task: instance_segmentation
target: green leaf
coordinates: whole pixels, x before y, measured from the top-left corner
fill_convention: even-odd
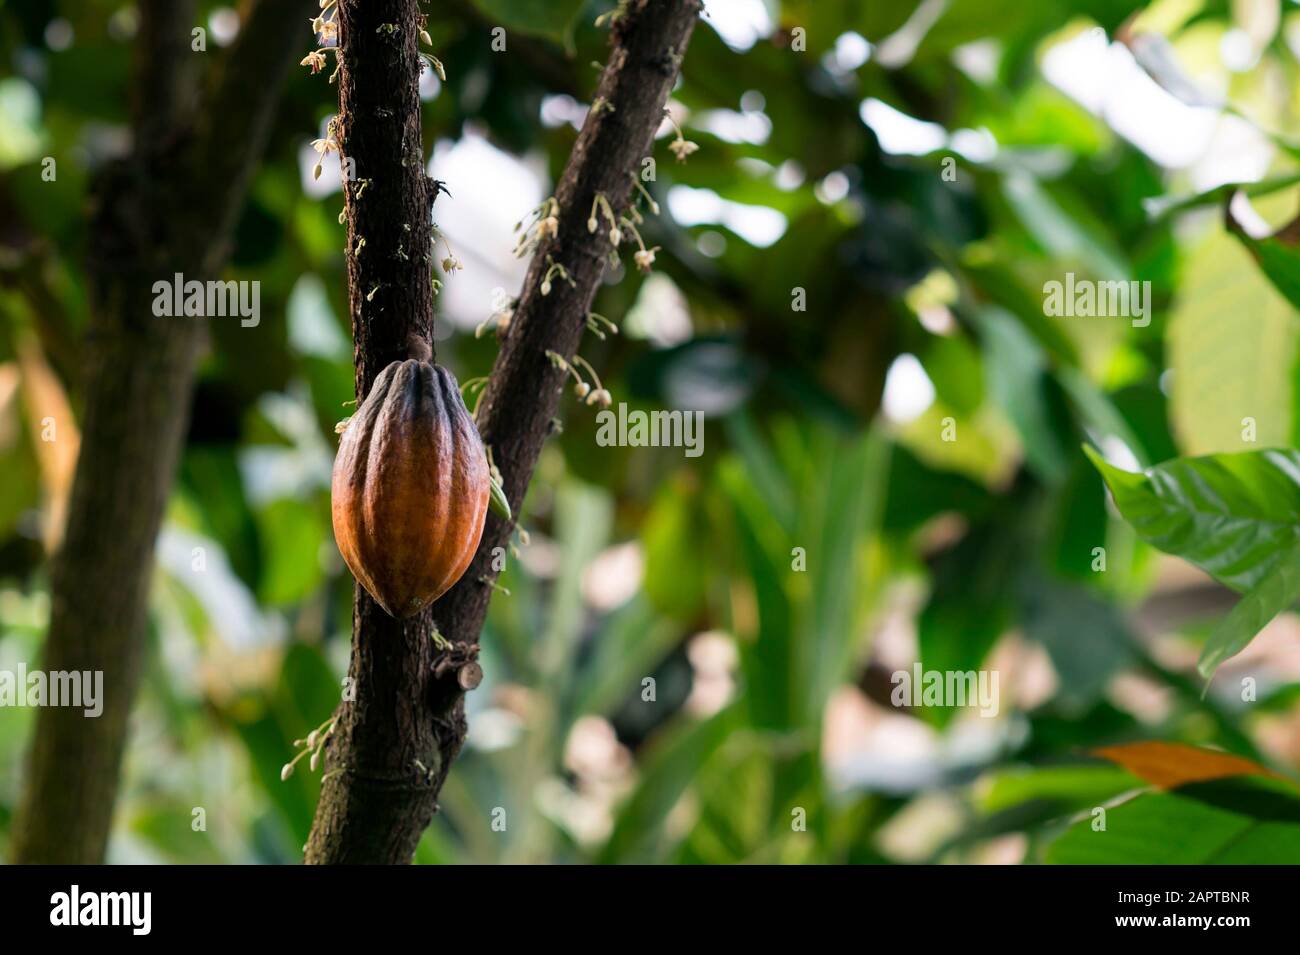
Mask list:
[[[1133,271],[1122,252],[1098,224],[1083,221],[1084,208],[1074,203],[1070,209],[1065,208],[1052,191],[1027,172],[1015,170],[1003,179],[1004,193],[1010,206],[1018,214],[1024,227],[1043,249],[1057,259],[1078,263],[1096,278],[1104,280],[1128,280]]]
[[[1143,440],[1126,420],[1109,395],[1093,384],[1086,375],[1074,368],[1063,367],[1056,370],[1056,379],[1076,406],[1083,422],[1099,436],[1119,439],[1134,455],[1140,464],[1149,464],[1149,453]]]
[[[991,520],[974,526],[956,546],[942,554],[935,562],[932,592],[917,621],[920,660],[926,670],[963,671],[978,669],[997,639],[1005,630],[1010,619],[1010,593],[1023,551],[1021,538],[1003,523]],[[942,707],[925,711],[926,718],[937,725],[945,725],[958,711]]]
[[[992,772],[982,780],[975,800],[981,812],[990,814],[1004,811],[1032,802],[1057,815],[1078,811],[1100,804],[1126,791],[1141,787],[1141,781],[1125,770],[1086,764],[1037,767],[1016,767]]]
[[[574,709],[575,716],[590,713],[608,716],[613,714],[619,705],[639,688],[639,681],[654,671],[681,635],[680,628],[671,620],[658,616],[648,600],[640,595],[613,616],[593,641],[592,658],[582,672]]]
[[[971,341],[961,335],[934,336],[927,344],[922,360],[926,373],[933,383],[937,393],[951,407],[964,415],[974,414],[985,398],[986,374],[978,351]]]
[[[1144,540],[1163,551],[1184,558],[1239,592],[1253,589],[1277,567],[1288,550],[1300,540],[1300,453],[1292,450],[1268,450],[1177,459],[1137,473],[1125,472],[1107,463],[1091,448],[1084,449],[1106,480],[1119,511]]]
[[[1289,301],[1293,308],[1300,309],[1300,247],[1288,245],[1275,237],[1254,239],[1242,232],[1234,232],[1255,258],[1260,268],[1280,293]]]
[[[750,736],[725,750],[714,763],[719,769],[700,779],[693,793],[700,804],[699,817],[682,847],[680,858],[673,860],[681,864],[733,864],[752,859],[753,854],[770,847],[774,839],[768,823],[772,796],[775,761],[771,750],[763,747],[757,736]]]
[[[1130,662],[1130,639],[1121,614],[1115,607],[1081,585],[1064,583],[1031,571],[1022,583],[1024,592],[1023,626],[1027,635],[1044,646],[1060,679],[1057,701],[1062,709],[1080,712],[1099,698],[1114,675]]]
[[[1068,459],[1049,403],[1046,355],[1035,340],[1012,314],[996,306],[988,306],[974,314],[983,341],[991,396],[1005,412],[1020,434],[1027,462],[1048,483],[1059,483],[1068,471]]]
[[[846,679],[862,634],[860,617],[871,596],[870,575],[863,542],[879,525],[884,476],[888,473],[888,446],[877,432],[871,431],[853,442],[828,433],[814,434],[797,464],[783,453],[785,479],[798,490],[793,534],[776,525],[751,466],[733,457],[720,470],[723,486],[735,509],[740,548],[753,587],[758,613],[756,637],[742,640],[741,660],[748,702],[756,725],[771,729],[816,728],[831,691]],[[796,546],[807,561],[806,570],[794,567]]]
[[[716,565],[715,557],[699,548],[700,531],[707,526],[708,517],[696,479],[684,471],[663,482],[642,523],[641,538],[645,556],[645,572],[642,588],[654,608],[663,614],[683,622],[691,621],[697,616],[705,599],[707,584]]]
[[[1150,792],[1106,809],[1105,830],[1093,830],[1094,816],[1090,813],[1071,827],[1049,847],[1045,861],[1057,864],[1288,864],[1300,857],[1300,803],[1279,784],[1262,783],[1254,780],[1230,780],[1186,786],[1174,793]]]
[[[1299,331],[1292,306],[1264,279],[1243,247],[1221,230],[1205,242],[1190,258],[1185,268],[1186,279],[1170,317],[1166,346],[1168,366],[1173,369],[1170,413],[1179,446],[1188,455],[1243,450],[1243,418],[1253,418],[1259,446],[1288,446],[1293,432],[1293,375]]]
[[[791,490],[786,476],[782,473],[780,465],[763,440],[749,415],[742,410],[727,418],[727,433],[731,443],[742,456],[747,474],[755,489],[762,497],[764,503],[772,518],[787,532],[793,529],[795,518]]]
[[[290,844],[281,848],[295,855],[308,837],[319,792],[320,773],[310,771],[306,758],[299,762],[289,780],[280,780],[281,767],[296,755],[293,740],[304,737],[330,715],[339,702],[339,686],[322,653],[316,648],[295,643],[287,652],[282,664],[279,682],[269,697],[257,705],[246,702],[229,708],[226,714],[242,741],[249,758],[254,776],[292,834]]]
[[[705,765],[741,725],[739,709],[733,705],[702,721],[679,724],[656,740],[642,764],[642,775],[637,788],[628,801],[619,809],[613,831],[598,860],[605,863],[640,862],[663,857],[656,850],[669,838],[663,831],[666,818],[690,785],[709,774],[703,772]]]
[[[560,555],[559,567],[551,597],[549,618],[535,650],[535,660],[542,676],[558,681],[571,673],[570,663],[577,650],[584,607],[581,586],[583,573],[607,542],[612,520],[612,501],[608,491],[576,481],[562,483],[556,496],[555,511],[556,537]]]
[[[298,603],[318,586],[324,578],[320,555],[327,533],[322,516],[314,508],[299,500],[283,498],[274,501],[257,513],[258,528],[263,544],[263,572],[258,591],[260,601],[273,606],[283,606]]]
[[[1223,661],[1238,653],[1276,616],[1300,599],[1300,543],[1282,555],[1273,570],[1265,575],[1220,622],[1208,639],[1198,662],[1198,670],[1208,679]]]
[[[849,677],[854,654],[859,648],[856,640],[863,592],[868,590],[869,570],[861,543],[879,527],[890,448],[877,431],[869,431],[860,440],[844,446],[838,442],[815,457],[826,464],[804,487],[802,497],[809,502],[808,526],[815,569],[811,572],[812,598],[803,602],[805,622],[795,643],[802,657],[801,670],[809,676],[802,707],[805,725],[817,726],[831,693]]]
[[[738,461],[726,461],[719,472],[724,486],[734,506],[740,551],[753,586],[758,612],[757,638],[742,647],[741,663],[745,678],[747,703],[753,725],[769,729],[786,728],[792,724],[796,708],[791,675],[794,665],[793,609],[785,585],[785,570],[779,562],[780,547],[772,539],[771,520],[759,494]]]
[[[204,829],[193,829],[194,812],[192,807],[174,799],[151,804],[129,820],[130,829],[133,835],[143,840],[167,862],[178,864],[221,864],[228,861],[219,850],[210,834]]]
[[[543,37],[571,49],[575,23],[578,15],[586,4],[586,0],[473,0],[474,4],[487,16],[508,30],[514,30]]]
[[[834,44],[835,38],[848,31],[855,30],[874,43],[898,30],[915,11],[921,0],[896,0],[890,3],[839,3],[822,0],[782,0],[779,4],[781,26],[787,29],[801,27],[806,30],[810,53],[819,55]]]

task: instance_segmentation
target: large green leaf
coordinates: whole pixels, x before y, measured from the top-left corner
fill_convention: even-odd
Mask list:
[[[1047,862],[1065,864],[1291,864],[1300,858],[1300,802],[1281,785],[1241,780],[1230,780],[1186,786],[1175,792],[1150,792],[1106,809],[1105,830],[1094,830],[1091,812],[1075,824],[1048,848]]]
[[[1015,766],[993,771],[981,778],[973,790],[973,807],[978,813],[971,823],[934,855],[942,859],[950,850],[977,843],[1007,833],[1055,829],[1064,824],[1068,817],[1105,803],[1122,793],[1141,787],[1141,781],[1125,771],[1108,766],[1090,765],[1057,765],[1040,767]]]
[[[1123,471],[1105,462],[1091,449],[1085,449],[1108,483],[1120,513],[1147,542],[1164,551],[1184,558],[1236,590],[1245,591],[1255,587],[1279,565],[1285,553],[1300,540],[1300,451],[1268,450],[1179,459],[1136,473]]]
[[[1192,256],[1185,268],[1186,278],[1171,316],[1167,339],[1167,361],[1172,370],[1171,416],[1181,450],[1191,455],[1244,450],[1243,419],[1254,419],[1256,440],[1260,446],[1282,446],[1290,443],[1293,427],[1293,369],[1299,332],[1292,307],[1264,278],[1246,250],[1221,231],[1210,238]]]

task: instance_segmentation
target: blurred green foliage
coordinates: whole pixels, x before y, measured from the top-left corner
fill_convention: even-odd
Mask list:
[[[482,642],[485,683],[469,697],[470,738],[417,855],[418,862],[1264,862],[1300,860],[1300,806],[1291,782],[1236,779],[1160,791],[1088,751],[1150,737],[1228,749],[1293,779],[1300,764],[1300,674],[1275,639],[1204,689],[1194,661],[1206,638],[1239,647],[1295,597],[1295,499],[1300,482],[1293,451],[1248,474],[1261,524],[1240,521],[1218,476],[1233,454],[1297,443],[1296,300],[1300,263],[1287,236],[1248,235],[1223,216],[1224,182],[1261,179],[1253,212],[1276,230],[1294,209],[1296,148],[1272,131],[1294,125],[1300,14],[1291,4],[1097,0],[866,0],[709,0],[672,106],[698,151],[682,166],[661,147],[645,241],[662,247],[653,277],[621,272],[596,303],[625,333],[582,345],[618,403],[708,410],[703,452],[598,445],[592,410],[566,397],[564,428],[542,459]],[[320,787],[316,773],[279,777],[293,745],[333,711],[346,673],[353,583],[332,545],[328,474],[352,379],[338,195],[312,196],[302,154],[334,109],[332,87],[302,71],[292,82],[239,227],[229,278],[261,281],[263,320],[255,330],[214,322],[153,584],[149,676],[136,713],[111,859],[183,862],[293,862],[301,856]],[[122,148],[134,11],[124,0],[3,0],[0,28],[0,669],[36,665],[48,604],[43,527],[67,488],[39,433],[50,407],[80,404],[87,190],[97,167]],[[425,90],[426,152],[476,136],[555,181],[576,136],[572,124],[541,116],[591,98],[606,37],[592,22],[610,3],[471,0],[430,6],[429,30],[448,79]],[[1250,142],[1260,168],[1214,180],[1208,161],[1159,164],[1124,125],[1116,100],[1140,95]],[[954,708],[892,706],[891,672],[923,668],[1000,673],[1002,707],[994,720]],[[1070,272],[1085,280],[1150,282],[1150,322],[1046,315],[1043,285]],[[21,781],[30,710],[0,706],[0,855]],[[1050,58],[1094,38],[1108,57],[1091,63],[1115,87],[1104,107],[1067,95]],[[497,343],[439,317],[438,357],[464,381],[489,373]],[[1156,43],[1231,108],[1188,107],[1137,49]],[[1233,611],[1236,642],[1212,634],[1235,597],[1153,545],[1244,589],[1283,566],[1269,605]],[[1190,537],[1187,499],[1212,498],[1202,537]],[[1245,36],[1254,59],[1228,68],[1219,53]],[[492,184],[450,182],[440,210]],[[1115,508],[1083,445],[1102,450]],[[1179,455],[1218,455],[1133,474]],[[203,2],[203,24],[217,23],[223,4]],[[900,128],[930,146],[899,147]]]

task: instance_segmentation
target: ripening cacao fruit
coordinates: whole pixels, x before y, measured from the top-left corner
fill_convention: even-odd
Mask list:
[[[332,475],[332,518],[337,545],[357,580],[390,615],[400,618],[414,615],[448,590],[468,568],[481,538],[490,497],[490,471],[476,425],[465,406],[454,377],[445,368],[412,358],[386,367],[343,432]]]

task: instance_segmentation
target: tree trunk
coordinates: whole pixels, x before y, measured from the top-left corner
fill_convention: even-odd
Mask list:
[[[46,670],[102,671],[104,709],[98,719],[88,719],[77,709],[44,707],[37,714],[29,767],[13,829],[12,861],[22,863],[98,863],[104,858],[118,786],[131,706],[139,683],[154,545],[185,434],[195,361],[204,337],[200,318],[154,316],[152,284],[178,273],[203,281],[220,271],[252,171],[264,147],[280,90],[305,36],[303,21],[315,7],[313,0],[263,0],[254,6],[237,41],[196,108],[188,34],[196,18],[194,0],[152,0],[143,4],[136,68],[132,155],[102,171],[95,184],[90,261],[92,316],[88,339],[82,439],[61,547],[51,566],[51,615],[42,664]]]
[[[425,176],[418,87],[421,64],[418,51],[423,19],[416,0],[339,0],[340,50],[338,141],[343,158],[355,164],[355,180],[345,182],[349,299],[355,347],[355,391],[359,403],[388,363],[432,351],[432,182]],[[390,617],[359,585],[355,586],[351,683],[355,704],[343,703],[336,717],[322,803],[307,849],[308,861],[358,861],[409,858],[434,809],[430,787],[420,767],[432,765],[437,754],[435,729],[422,699],[435,654],[429,610],[402,621]]]
[[[403,624],[390,618],[357,588],[351,673],[356,699],[339,706],[334,736],[329,740],[321,797],[306,854],[307,863],[408,863],[436,807],[436,798],[465,737],[463,667],[474,659],[494,580],[493,550],[507,545],[514,526],[491,513],[473,564],[458,583],[427,612]],[[616,211],[626,210],[643,157],[647,157],[700,10],[700,0],[632,0],[613,26],[610,55],[595,100],[608,105],[590,111],[557,187],[560,232],[537,249],[477,415],[480,431],[502,473],[506,493],[516,514],[558,407],[565,376],[547,357],[548,350],[570,359],[578,347],[610,248],[605,227],[591,234],[585,226],[597,192],[604,195]],[[363,291],[371,288],[369,275],[358,288],[355,258],[349,265],[354,328],[357,332],[358,398],[383,365],[372,360],[362,342],[377,341],[386,349],[382,361],[405,356],[399,346],[410,326],[427,320],[424,314],[366,312]],[[393,106],[412,101],[417,74],[398,74],[371,55],[353,57],[345,29],[343,107],[366,101],[355,87],[376,83],[368,98],[399,92]],[[343,1],[341,6],[361,36],[372,37],[379,22],[409,23],[415,0]],[[396,195],[380,218],[400,222],[417,186],[412,182]],[[573,281],[555,280],[548,296],[539,291],[549,260],[564,265]],[[400,177],[408,174],[398,161],[409,145],[404,138],[385,166],[377,155],[368,160]],[[376,114],[343,120],[353,136],[378,121]],[[437,653],[431,639],[434,622],[452,649]],[[408,62],[409,48],[395,43],[388,57]],[[409,129],[412,117],[400,114],[390,120],[392,128]],[[349,196],[350,250],[356,216]],[[376,321],[395,325],[380,336]],[[358,176],[368,176],[358,155]],[[357,148],[345,142],[345,156]]]

